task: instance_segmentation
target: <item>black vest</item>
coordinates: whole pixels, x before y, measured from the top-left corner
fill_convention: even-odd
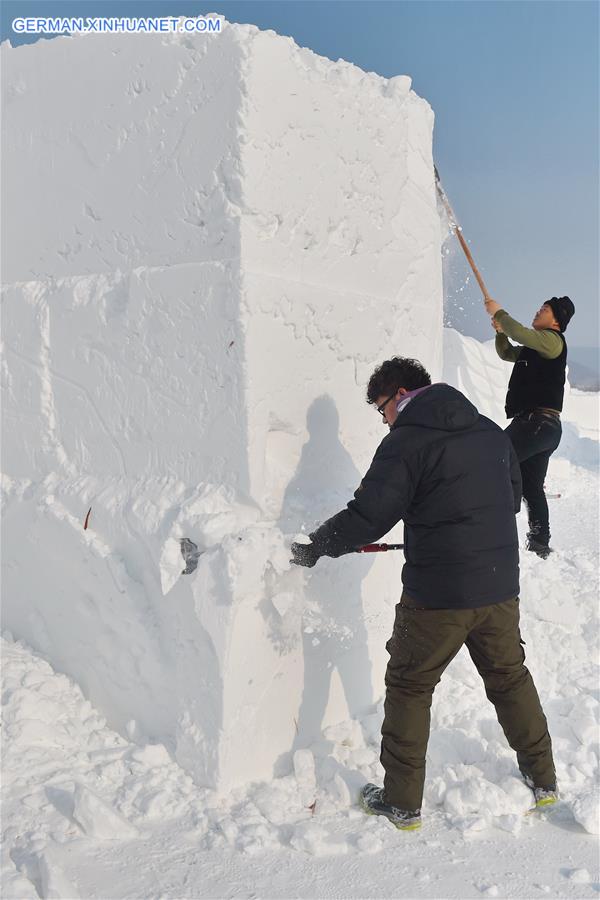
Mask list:
[[[563,333],[559,333],[564,345],[559,356],[553,359],[544,358],[534,349],[522,347],[518,358],[514,365],[508,387],[505,408],[507,417],[511,418],[520,413],[539,407],[545,407],[562,411],[567,354],[567,346]]]

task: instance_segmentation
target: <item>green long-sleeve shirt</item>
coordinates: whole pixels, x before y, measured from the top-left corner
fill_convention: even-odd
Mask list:
[[[526,328],[508,314],[505,310],[501,309],[495,313],[494,318],[502,327],[504,333],[496,333],[495,348],[500,358],[506,361],[515,362],[518,358],[522,346],[533,349],[546,359],[553,359],[558,357],[562,351],[563,343],[558,332],[548,329],[539,331],[532,328]],[[521,346],[515,346],[509,342],[510,337]]]

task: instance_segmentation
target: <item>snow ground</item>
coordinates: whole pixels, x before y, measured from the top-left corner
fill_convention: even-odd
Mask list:
[[[468,657],[461,653],[447,671],[434,697],[423,830],[413,834],[399,833],[386,820],[365,817],[355,804],[356,789],[366,780],[382,781],[378,758],[381,703],[362,722],[348,721],[327,729],[321,741],[295,757],[295,773],[221,796],[197,788],[160,745],[141,747],[111,731],[74,684],[9,635],[3,637],[3,897],[122,898],[446,897],[596,897],[600,892],[598,833],[598,526],[598,395],[572,391],[566,408],[564,445],[551,463],[547,488],[561,497],[550,502],[555,552],[547,562],[522,553],[522,630],[529,662],[549,720],[564,803],[552,813],[526,815],[531,796],[518,780],[516,767]]]

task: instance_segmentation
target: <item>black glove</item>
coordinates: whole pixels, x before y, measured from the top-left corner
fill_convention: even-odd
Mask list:
[[[291,551],[293,556],[290,562],[292,564],[307,567],[313,567],[321,556],[312,543],[302,544],[295,542],[291,544]]]

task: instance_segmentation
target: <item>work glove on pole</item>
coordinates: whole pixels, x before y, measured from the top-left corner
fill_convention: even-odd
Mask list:
[[[312,543],[305,544],[295,543],[291,543],[291,549],[293,556],[289,563],[306,567],[313,567],[323,554],[318,552]],[[381,552],[404,549],[404,543],[391,544],[383,543],[372,543],[357,548],[352,552],[359,553],[366,553]]]

